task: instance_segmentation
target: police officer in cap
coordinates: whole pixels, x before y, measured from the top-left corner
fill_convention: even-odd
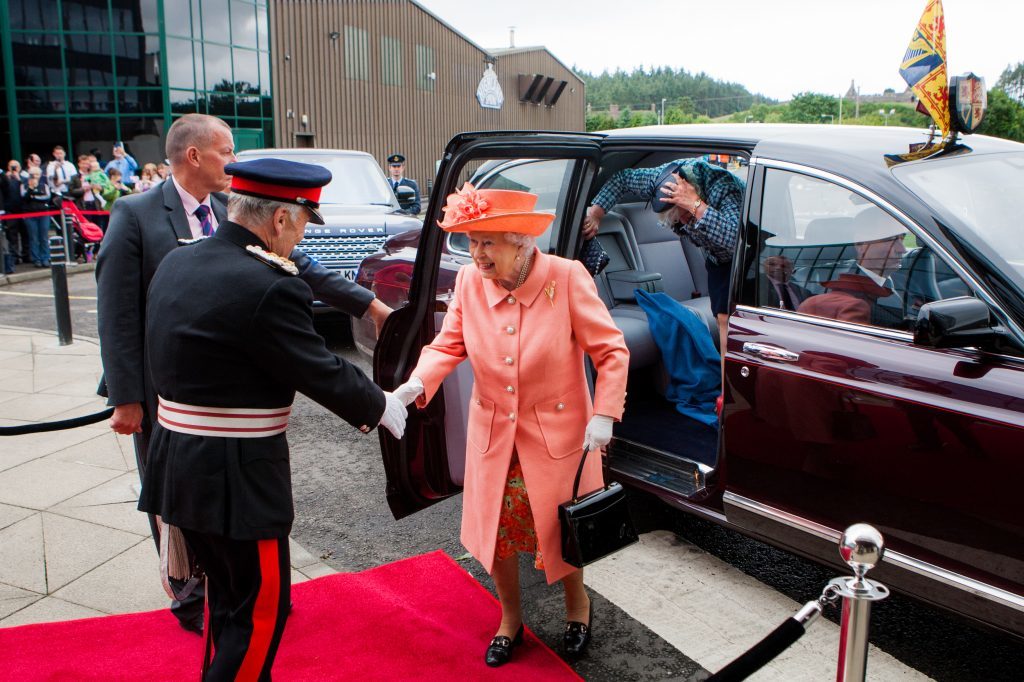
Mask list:
[[[373,384],[359,369],[329,352],[313,327],[312,292],[287,257],[303,235],[306,221],[324,224],[317,210],[321,188],[331,180],[330,172],[318,166],[276,159],[230,163],[225,169],[232,177],[227,219],[211,237],[173,251],[161,263],[150,286],[146,324],[146,354],[158,398],[157,422],[152,437],[139,508],[180,529],[206,575],[209,613],[206,630],[213,639],[214,653],[206,680],[268,679],[290,602],[290,567],[288,547],[293,511],[286,429],[295,391],[300,391],[366,433],[380,424],[398,439],[404,432],[406,411],[402,403]]]
[[[389,173],[389,183],[402,205],[405,212],[411,215],[418,215],[421,209],[420,194],[418,185],[414,180],[403,177],[406,159],[402,154],[394,153],[387,158]],[[412,193],[408,200],[402,201],[402,197],[409,191],[399,189],[404,187],[411,189]]]

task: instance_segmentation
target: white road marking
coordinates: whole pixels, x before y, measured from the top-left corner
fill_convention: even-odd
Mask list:
[[[665,531],[642,534],[640,542],[586,568],[584,582],[709,671],[717,671],[759,641],[802,606],[730,565]],[[801,639],[750,679],[760,681],[776,680],[790,682],[835,679],[838,650],[838,626],[820,617]],[[900,680],[926,680],[931,679],[871,645],[867,669],[869,679]],[[596,613],[594,626],[600,628],[600,613]]]

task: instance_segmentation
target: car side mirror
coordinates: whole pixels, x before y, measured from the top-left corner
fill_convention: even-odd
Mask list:
[[[410,208],[415,202],[416,198],[416,192],[410,187],[403,185],[398,187],[395,193],[400,205],[403,210]]]
[[[937,348],[951,348],[974,347],[991,348],[1004,345],[1006,332],[1002,327],[992,324],[990,310],[985,302],[973,297],[965,296],[926,303],[920,309],[914,331],[914,344],[923,346]]]

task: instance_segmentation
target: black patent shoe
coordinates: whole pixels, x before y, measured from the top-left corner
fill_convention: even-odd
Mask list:
[[[524,630],[524,626],[521,624],[514,637],[510,638],[506,636],[497,636],[493,638],[485,654],[485,661],[488,666],[493,667],[498,667],[510,661],[512,650],[522,643]]]
[[[587,624],[575,621],[570,621],[566,623],[566,627],[563,636],[563,645],[566,655],[571,658],[575,658],[581,656],[586,650],[591,640],[593,613],[594,605],[591,601],[590,610]]]

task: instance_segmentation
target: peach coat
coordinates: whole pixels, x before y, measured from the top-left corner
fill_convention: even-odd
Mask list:
[[[518,453],[549,584],[577,570],[562,560],[558,505],[571,497],[573,480],[579,464],[586,426],[594,412],[620,420],[624,409],[629,354],[622,335],[598,295],[595,283],[581,263],[544,254],[534,249],[534,265],[523,286],[510,293],[494,280],[484,280],[475,265],[467,265],[458,272],[454,295],[440,331],[432,343],[424,348],[412,375],[421,378],[425,391],[416,402],[422,408],[432,399],[444,378],[467,356],[475,377],[469,408],[461,541],[490,574],[493,568],[501,502],[514,447]],[[580,486],[581,494],[603,486],[601,459],[596,452],[588,456]],[[584,352],[590,356],[598,373],[593,406],[584,370]]]

